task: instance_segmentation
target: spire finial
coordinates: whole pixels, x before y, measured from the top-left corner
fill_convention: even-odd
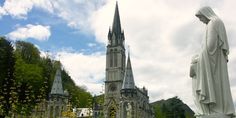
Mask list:
[[[128,58],[130,55],[130,45],[128,45]]]

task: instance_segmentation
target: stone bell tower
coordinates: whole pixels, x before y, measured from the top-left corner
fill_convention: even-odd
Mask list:
[[[118,4],[116,3],[115,11],[112,28],[110,30],[109,28],[108,37],[108,42],[106,56],[106,69],[105,88],[105,93],[104,112],[105,118],[111,118],[115,117],[118,118],[119,116],[119,106],[120,98],[121,96],[120,91],[122,88],[123,81],[125,70],[125,61],[126,57],[125,52],[125,43],[124,45],[125,40],[124,33],[121,29],[121,26],[119,13]]]

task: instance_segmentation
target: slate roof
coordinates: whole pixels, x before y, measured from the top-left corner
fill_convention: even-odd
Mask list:
[[[130,55],[128,55],[127,65],[126,66],[125,75],[122,87],[122,89],[135,89],[135,84],[133,75],[131,63],[130,59]]]
[[[56,73],[55,77],[51,91],[50,95],[51,94],[57,94],[64,95],[62,84],[61,73],[60,69],[58,69]]]

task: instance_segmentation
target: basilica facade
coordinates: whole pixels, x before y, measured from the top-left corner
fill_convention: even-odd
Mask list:
[[[107,118],[154,118],[154,113],[152,108],[149,102],[148,90],[144,87],[138,88],[135,84],[131,63],[130,54],[128,54],[127,61],[126,63],[126,59],[125,38],[123,30],[122,31],[121,26],[119,12],[118,5],[116,2],[116,5],[112,28],[109,29],[108,36],[108,42],[106,56],[106,72],[105,85],[104,112],[104,117]]]

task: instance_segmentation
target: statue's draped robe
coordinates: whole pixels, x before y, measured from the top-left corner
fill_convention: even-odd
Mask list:
[[[198,107],[200,114],[208,114],[217,113],[230,114],[234,114],[235,110],[231,94],[228,74],[227,65],[229,50],[229,48],[225,28],[223,23],[214,13],[211,9],[204,8],[206,9],[200,9],[199,13],[200,12],[210,20],[207,25],[205,38],[203,42],[201,51],[198,56],[198,60],[194,66],[196,75],[193,81],[193,87],[196,106]]]

